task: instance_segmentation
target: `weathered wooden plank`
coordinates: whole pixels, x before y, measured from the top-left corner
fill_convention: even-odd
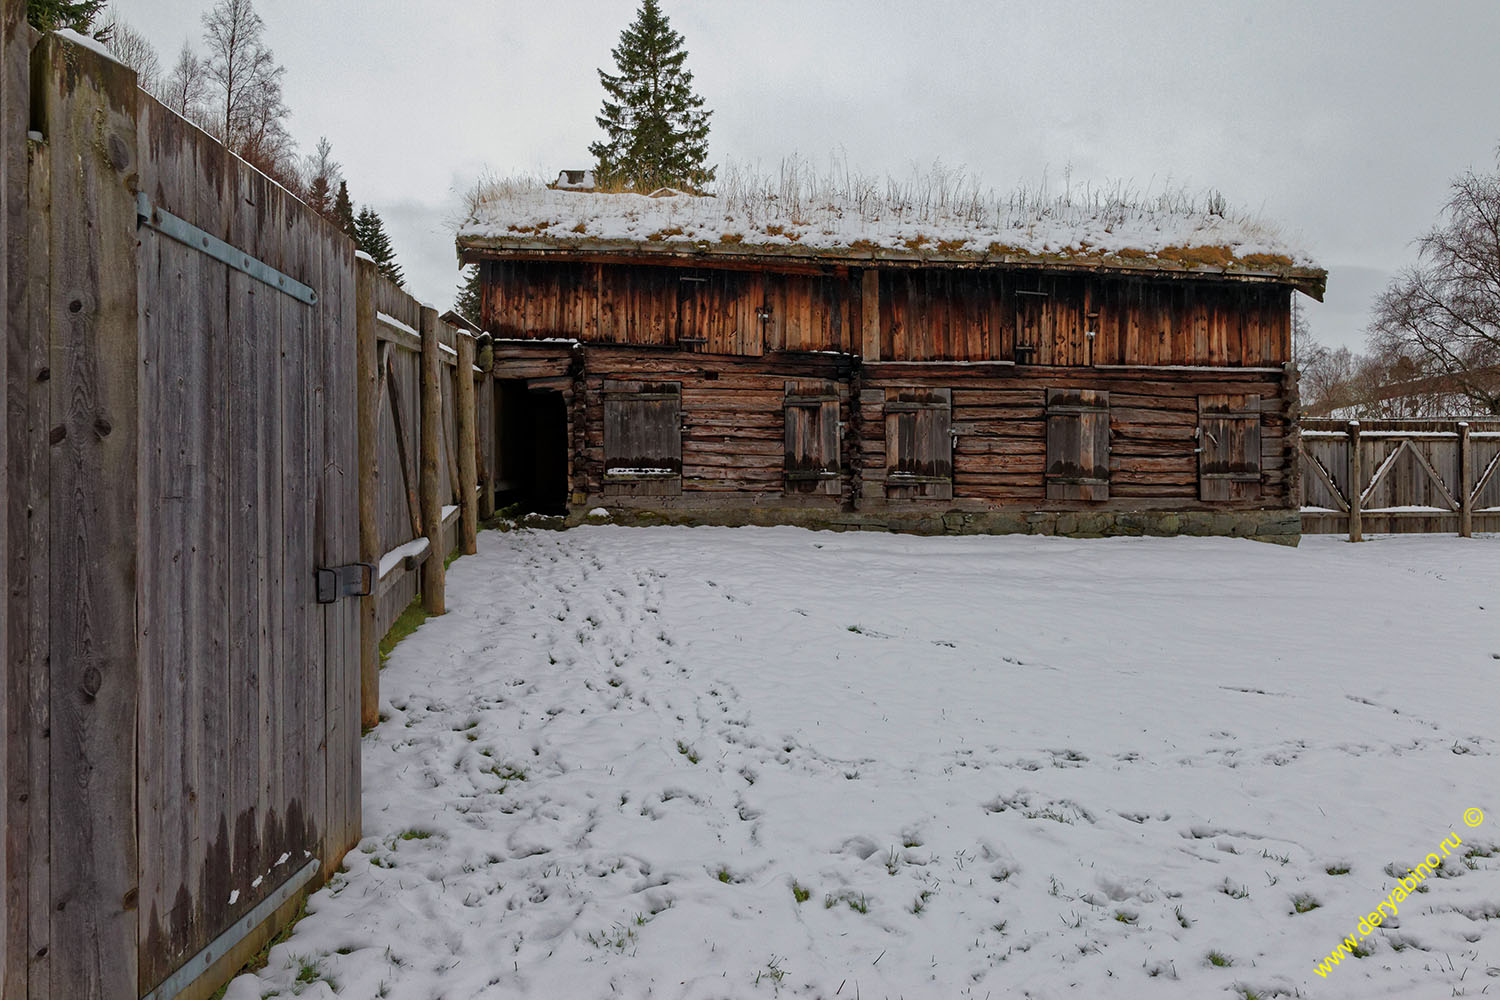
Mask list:
[[[4,790],[9,809],[3,829],[5,934],[0,970],[0,992],[8,1000],[48,991],[50,915],[48,837],[50,795],[45,736],[49,722],[50,697],[47,658],[49,541],[50,377],[48,346],[31,332],[49,329],[50,159],[44,147],[26,140],[30,82],[30,48],[36,36],[21,18],[20,4],[5,4],[0,31],[0,71],[4,77],[4,106],[0,113],[0,153],[6,174],[4,193],[6,301],[7,390],[6,431],[6,503],[13,516],[5,519],[8,546],[5,629],[9,654],[3,662],[8,717],[0,728],[0,750],[7,762]]]
[[[135,743],[138,671],[136,638],[137,288],[134,179],[138,170],[135,74],[117,63],[54,35],[41,41],[33,80],[48,93],[40,103],[51,168],[50,329],[51,430],[49,530],[51,717],[50,723],[51,995],[91,999],[130,995],[137,989]]]
[[[12,563],[11,512],[20,510],[12,506],[10,491],[10,444],[11,402],[16,402],[18,412],[26,412],[20,396],[12,389],[8,370],[0,369],[0,469],[6,470],[0,485],[0,532],[0,566],[5,567],[5,603],[0,605],[0,998],[24,989],[16,972],[17,987],[7,986],[13,975],[11,927],[24,921],[23,909],[12,910],[11,867],[8,855],[12,824],[11,706],[10,677],[12,666],[8,605],[16,591],[25,592],[26,565]],[[22,42],[23,5],[15,0],[0,2],[0,245],[5,248],[6,260],[0,263],[0,300],[11,317],[11,270],[26,266],[23,206],[26,202],[25,148],[26,114],[29,107],[29,84],[16,72],[30,57]],[[26,810],[22,803],[17,803],[14,822],[20,829]],[[9,359],[9,329],[0,338]]]
[[[860,286],[861,294],[861,337],[862,355],[866,361],[878,361],[882,360],[880,320],[881,315],[879,270],[869,267],[862,273]]]
[[[322,753],[327,698],[323,640],[324,609],[316,601],[316,492],[322,469],[322,428],[317,426],[320,368],[313,332],[315,308],[279,294],[274,298],[282,346],[282,432],[288,473],[283,481],[284,525],[282,593],[286,633],[281,668],[286,701],[281,706],[285,749],[282,758],[285,807],[282,850],[270,859],[270,874],[260,888],[268,893],[297,869],[290,859],[307,860],[320,846],[326,799],[326,775]],[[292,274],[308,274],[307,226],[288,227],[292,201],[275,196],[270,179],[256,178],[263,199],[273,208],[268,219],[282,235],[282,246],[276,256]],[[355,359],[346,355],[342,363],[348,369]],[[287,862],[276,865],[283,853],[290,855]]]
[[[437,314],[434,308],[423,306],[419,315],[423,349],[421,355],[420,501],[424,532],[435,552],[444,552],[444,534],[441,519],[442,498],[441,455],[442,396],[441,381],[445,372],[441,363]],[[430,559],[422,566],[421,581],[423,604],[429,614],[438,615],[445,613],[445,577],[443,559]]]
[[[378,271],[375,261],[361,257],[355,263],[356,378],[357,390],[357,440],[359,560],[377,564],[383,551],[380,527],[377,459],[379,438],[380,400],[375,294]],[[378,722],[379,702],[379,665],[378,646],[381,635],[377,619],[377,595],[361,597],[359,670],[360,674],[360,718],[363,729],[372,727]],[[390,373],[387,392],[394,388],[397,378]],[[409,509],[415,514],[418,506],[413,499],[408,499]],[[413,522],[413,535],[420,533],[420,525]],[[403,460],[401,472],[405,475],[406,467]],[[393,402],[393,414],[399,405]]]

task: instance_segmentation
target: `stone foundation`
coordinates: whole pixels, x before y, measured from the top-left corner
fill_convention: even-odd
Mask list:
[[[588,517],[589,506],[572,509],[567,524],[612,523],[633,526],[672,525],[697,526],[765,526],[788,525],[821,530],[872,530],[932,535],[1024,534],[1075,537],[1148,536],[1215,536],[1236,537],[1295,546],[1301,538],[1301,516],[1296,510],[1186,511],[1101,511],[933,512],[885,511],[853,512],[829,510],[749,507],[714,509],[609,507],[610,518]]]

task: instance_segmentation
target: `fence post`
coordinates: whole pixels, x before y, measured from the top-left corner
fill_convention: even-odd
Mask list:
[[[48,897],[30,917],[47,925],[48,995],[59,997],[129,997],[138,995],[137,716],[139,672],[136,604],[139,383],[136,179],[139,175],[136,76],[130,69],[56,34],[43,38],[32,55],[44,141],[36,156],[49,161],[51,197],[38,224],[50,235],[46,284],[32,290],[46,299],[45,320],[30,331],[49,356],[34,377],[45,382],[46,409],[34,431],[51,443],[34,473],[49,478],[48,550],[33,555],[46,569],[48,641],[33,669],[50,672],[49,769]]]
[[[378,499],[378,347],[376,326],[375,289],[379,276],[376,262],[360,254],[356,259],[356,355],[358,449],[359,561],[378,565],[382,555],[379,530]],[[361,598],[360,633],[360,696],[362,728],[369,729],[379,722],[379,666],[378,595],[373,593]],[[378,578],[372,590],[378,592]]]
[[[1460,472],[1459,481],[1460,497],[1459,522],[1459,537],[1472,537],[1473,479],[1472,444],[1470,434],[1470,425],[1465,420],[1457,423]]]
[[[422,305],[420,312],[421,362],[420,407],[421,411],[419,495],[423,527],[430,544],[430,556],[422,563],[421,584],[423,606],[430,615],[445,614],[445,561],[448,554],[445,547],[440,488],[440,470],[442,450],[442,406],[441,383],[443,375],[438,314],[432,306]]]
[[[1350,420],[1348,426],[1348,432],[1350,445],[1349,460],[1349,512],[1348,516],[1349,538],[1351,542],[1362,542],[1362,518],[1361,513],[1362,475],[1360,445],[1360,421]]]
[[[460,330],[456,332],[455,344],[457,359],[455,382],[455,408],[457,423],[457,449],[460,508],[460,528],[459,549],[464,554],[474,554],[477,550],[477,448],[476,397],[474,381],[475,341],[468,333]]]

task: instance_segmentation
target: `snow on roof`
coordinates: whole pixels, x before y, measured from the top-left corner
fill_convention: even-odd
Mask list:
[[[1152,195],[1125,188],[1049,193],[1045,185],[998,196],[962,174],[938,166],[925,175],[879,181],[847,174],[820,176],[793,159],[774,176],[729,166],[712,196],[660,191],[650,195],[558,190],[529,178],[492,181],[477,187],[457,237],[460,249],[480,251],[588,251],[618,254],[720,254],[729,256],[976,263],[1019,263],[1282,276],[1320,295],[1325,274],[1308,256],[1285,243],[1276,227],[1247,214],[1229,210],[1218,194],[1193,195],[1179,188]]]

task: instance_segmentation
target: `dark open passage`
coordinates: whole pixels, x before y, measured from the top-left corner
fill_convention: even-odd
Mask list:
[[[526,512],[559,515],[566,514],[568,461],[567,454],[568,421],[564,399],[559,391],[529,390],[523,380],[502,380],[497,382],[497,401],[496,412],[499,472],[496,490],[497,507],[516,505]]]

